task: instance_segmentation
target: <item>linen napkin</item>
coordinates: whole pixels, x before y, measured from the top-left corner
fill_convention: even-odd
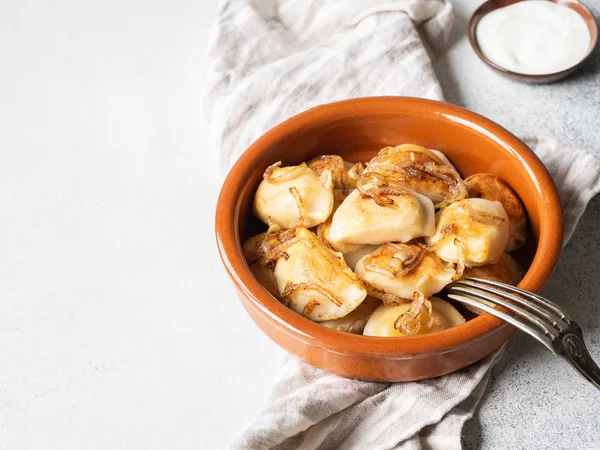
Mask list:
[[[210,45],[204,104],[214,149],[223,175],[250,143],[271,127],[297,113],[319,104],[356,97],[378,95],[406,95],[442,100],[441,89],[435,77],[426,45],[434,52],[443,50],[452,25],[452,6],[445,0],[303,0],[225,0],[220,2],[217,21]],[[459,448],[462,425],[472,415],[485,389],[492,367],[501,355],[500,351],[471,366],[437,379],[406,383],[377,383],[346,379],[313,367],[293,357],[288,357],[272,390],[265,409],[231,444],[234,449],[336,449],[343,448],[382,449]],[[525,137],[526,141],[547,166],[559,188],[565,211],[565,243],[571,235],[589,200],[600,191],[600,162],[591,155],[569,149],[547,137]]]

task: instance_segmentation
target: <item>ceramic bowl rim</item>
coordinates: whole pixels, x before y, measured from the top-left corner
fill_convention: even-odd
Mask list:
[[[476,31],[477,25],[482,18],[498,7],[485,13],[481,12],[499,0],[488,0],[483,3],[474,11],[469,20],[467,27],[467,33],[470,44],[473,50],[479,58],[487,65],[500,73],[513,79],[519,79],[533,83],[544,83],[558,80],[567,76],[580,67],[590,58],[598,43],[599,37],[598,23],[594,15],[591,11],[585,4],[578,0],[548,0],[554,3],[561,4],[571,3],[580,6],[589,16],[592,20],[593,26],[595,30],[595,38],[590,43],[590,47],[587,53],[580,61],[569,67],[559,71],[540,74],[527,74],[509,70],[493,62],[484,55],[479,45],[476,35]],[[528,0],[517,0],[513,3],[519,3]],[[581,16],[583,16],[579,11],[575,11]]]

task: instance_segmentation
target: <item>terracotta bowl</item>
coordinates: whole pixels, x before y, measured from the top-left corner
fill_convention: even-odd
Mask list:
[[[316,107],[291,118],[270,130],[249,147],[232,168],[223,185],[216,212],[216,238],[221,258],[249,315],[268,336],[286,350],[313,365],[343,376],[368,380],[405,381],[436,377],[465,367],[495,351],[514,333],[515,328],[488,314],[473,318],[462,325],[439,332],[402,338],[365,337],[331,330],[307,319],[284,306],[268,293],[253,276],[243,256],[242,241],[262,230],[250,211],[253,195],[267,167],[280,159],[285,165],[294,165],[319,155],[335,153],[350,161],[367,161],[383,147],[405,143],[414,143],[445,152],[464,177],[477,172],[492,172],[508,183],[522,199],[529,217],[529,245],[515,257],[529,269],[519,286],[535,292],[542,288],[550,276],[560,252],[563,232],[562,209],[555,185],[542,163],[526,145],[502,127],[472,112],[453,105],[422,99],[398,97],[375,97],[349,100]]]
[[[482,4],[473,14],[470,19],[468,26],[468,35],[471,46],[480,59],[497,72],[502,75],[510,79],[521,82],[533,84],[548,83],[553,82],[566,77],[582,66],[585,61],[589,58],[598,42],[598,27],[594,16],[584,4],[576,0],[547,0],[571,8],[581,16],[587,24],[591,38],[589,50],[584,58],[577,64],[567,69],[558,72],[536,75],[524,74],[508,70],[496,64],[487,58],[481,50],[476,38],[476,30],[478,23],[483,16],[497,9],[527,0],[489,0]]]

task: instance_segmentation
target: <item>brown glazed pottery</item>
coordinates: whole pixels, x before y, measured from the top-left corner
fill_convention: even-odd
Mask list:
[[[535,75],[524,74],[508,70],[496,64],[488,59],[483,53],[480,48],[476,38],[476,28],[479,21],[483,16],[494,10],[527,0],[489,0],[482,4],[473,14],[470,19],[468,26],[468,35],[471,46],[480,59],[497,72],[506,77],[516,81],[533,84],[550,83],[566,77],[582,66],[585,61],[590,57],[598,41],[598,27],[594,16],[584,4],[576,0],[546,0],[571,8],[581,16],[587,24],[591,38],[589,50],[585,57],[577,64],[567,69],[554,73]]]
[[[284,165],[295,165],[322,154],[338,154],[348,161],[367,161],[383,147],[405,143],[413,143],[443,151],[464,177],[474,173],[485,172],[497,175],[511,186],[523,201],[529,218],[529,244],[515,257],[525,268],[529,267],[519,286],[535,292],[542,288],[552,273],[561,249],[563,230],[562,209],[555,185],[542,163],[525,144],[505,129],[480,115],[450,104],[422,99],[401,97],[374,97],[349,100],[316,107],[295,116],[276,126],[254,142],[232,167],[223,185],[216,210],[216,239],[221,258],[249,315],[268,336],[286,350],[313,365],[343,376],[368,380],[405,381],[436,377],[465,367],[497,350],[516,330],[488,313],[472,318],[462,325],[439,332],[402,338],[367,337],[331,330],[307,319],[284,306],[267,292],[254,277],[243,256],[242,241],[264,229],[252,215],[251,206],[254,193],[266,168],[280,159]]]

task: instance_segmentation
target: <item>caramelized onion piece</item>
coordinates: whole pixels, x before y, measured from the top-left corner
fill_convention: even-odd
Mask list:
[[[431,297],[429,300],[423,301],[421,310],[418,317],[419,325],[411,325],[409,331],[413,332],[416,327],[420,328],[413,334],[423,334],[440,331],[464,323],[465,319],[454,307],[447,302],[436,297]],[[413,308],[413,304],[402,304],[400,305],[382,305],[375,310],[370,317],[365,327],[363,334],[369,336],[398,337],[403,337],[409,335],[400,329],[395,328],[396,322]],[[428,309],[427,301],[431,306],[431,310]]]
[[[284,289],[281,293],[282,297],[287,298],[291,297],[295,293],[301,291],[304,293],[312,291],[327,299],[333,304],[338,307],[342,306],[342,302],[336,298],[333,294],[318,283],[298,283],[300,284],[286,283]],[[311,313],[315,306],[321,305],[314,299],[310,299],[304,308],[302,314],[308,315],[304,312],[310,304],[309,314]]]
[[[426,328],[430,328],[433,322],[432,305],[421,292],[414,292],[413,299],[411,305],[408,311],[399,316],[394,323],[394,328],[399,331],[407,335],[418,334],[424,324]]]
[[[294,238],[294,234],[289,232],[292,230],[286,230],[275,233],[262,233],[246,240],[243,245],[243,249],[246,260],[250,266],[250,268],[255,277],[268,292],[275,297],[279,299],[278,285],[274,273],[275,262],[272,258],[274,249],[280,249],[283,242],[289,241]]]
[[[379,151],[377,155],[367,164],[367,171],[371,171],[372,165],[384,162],[395,164],[403,163],[407,161],[420,162],[433,162],[441,165],[446,163],[443,160],[431,150],[415,144],[403,144],[395,147],[386,147]]]
[[[362,163],[353,163],[345,161],[338,155],[322,155],[311,160],[307,164],[309,168],[319,174],[327,171],[331,172],[334,189],[341,191],[345,196],[356,187],[356,182],[364,170]]]
[[[364,268],[368,271],[376,272],[386,276],[398,277],[407,274],[415,269],[421,262],[426,251],[423,247],[416,245],[387,243],[382,246],[375,252],[367,256],[363,262]],[[387,264],[382,265],[381,260],[381,256],[385,257],[384,252],[388,257]]]
[[[409,195],[412,193],[399,183],[398,184],[394,178],[375,172],[371,172],[362,175],[357,182],[357,189],[364,198],[372,198],[378,205],[398,209],[398,207],[390,196],[398,196]]]

